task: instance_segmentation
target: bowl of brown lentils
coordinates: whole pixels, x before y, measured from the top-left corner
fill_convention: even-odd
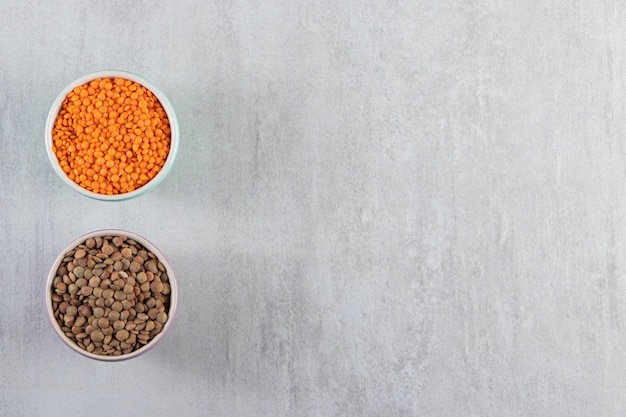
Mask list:
[[[117,361],[131,359],[144,353],[159,342],[171,325],[177,306],[177,288],[175,276],[170,265],[160,250],[145,238],[129,231],[109,229],[96,231],[82,236],[69,243],[56,258],[50,270],[46,285],[46,306],[49,319],[54,329],[63,342],[73,350],[89,358],[104,361]]]

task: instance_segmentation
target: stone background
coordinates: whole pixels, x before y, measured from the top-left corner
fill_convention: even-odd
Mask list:
[[[0,7],[0,408],[5,416],[569,416],[617,416],[626,414],[626,193],[625,86],[626,3],[618,1],[386,0],[297,2],[271,1],[83,1],[3,0]],[[181,147],[173,171],[157,189],[135,200],[111,204],[84,198],[63,185],[48,163],[43,140],[46,115],[57,93],[75,78],[100,69],[121,69],[141,74],[158,85],[175,105],[181,129]],[[146,236],[166,253],[179,278],[179,310],[170,333],[154,350],[132,361],[112,364],[89,361],[64,346],[53,332],[44,312],[44,279],[57,253],[73,238],[99,228],[123,228]]]

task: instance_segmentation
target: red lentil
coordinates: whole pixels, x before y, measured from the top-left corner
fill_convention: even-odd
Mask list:
[[[57,157],[60,166],[70,179],[85,189],[100,194],[110,195],[130,192],[143,186],[156,176],[164,164],[170,149],[171,132],[168,118],[161,104],[151,91],[140,84],[123,78],[99,78],[73,89],[65,98],[54,124],[52,135],[53,141],[52,150]]]

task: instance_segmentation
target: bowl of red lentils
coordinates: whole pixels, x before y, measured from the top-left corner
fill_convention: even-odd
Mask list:
[[[55,99],[48,114],[45,130],[45,145],[52,168],[65,183],[80,194],[99,200],[118,201],[137,197],[155,188],[167,175],[171,169],[177,154],[179,141],[179,131],[177,119],[172,104],[158,87],[143,77],[126,71],[101,71],[83,76],[66,86]]]
[[[109,229],[95,231],[76,238],[63,248],[53,263],[46,282],[45,295],[47,314],[54,330],[61,340],[74,351],[89,358],[102,361],[119,361],[134,358],[148,351],[162,339],[170,327],[177,308],[178,291],[173,269],[161,251],[151,242],[138,234],[123,230]]]

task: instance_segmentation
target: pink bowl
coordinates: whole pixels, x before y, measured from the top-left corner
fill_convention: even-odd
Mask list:
[[[49,272],[45,289],[45,301],[48,318],[54,330],[59,337],[65,344],[76,352],[91,359],[108,362],[122,361],[137,357],[143,354],[155,346],[165,335],[171,326],[177,307],[178,295],[177,282],[173,270],[171,266],[161,251],[152,243],[145,238],[129,231],[114,229],[105,229],[91,232],[77,238],[68,244],[59,254],[56,258]],[[56,275],[56,273],[67,252],[72,250],[77,246],[85,241],[89,238],[102,237],[105,236],[125,236],[138,242],[155,255],[165,268],[169,279],[170,288],[170,301],[168,315],[168,319],[160,332],[146,344],[140,348],[129,353],[117,356],[113,356],[94,354],[83,349],[72,340],[65,335],[54,316],[52,305],[52,283]]]

